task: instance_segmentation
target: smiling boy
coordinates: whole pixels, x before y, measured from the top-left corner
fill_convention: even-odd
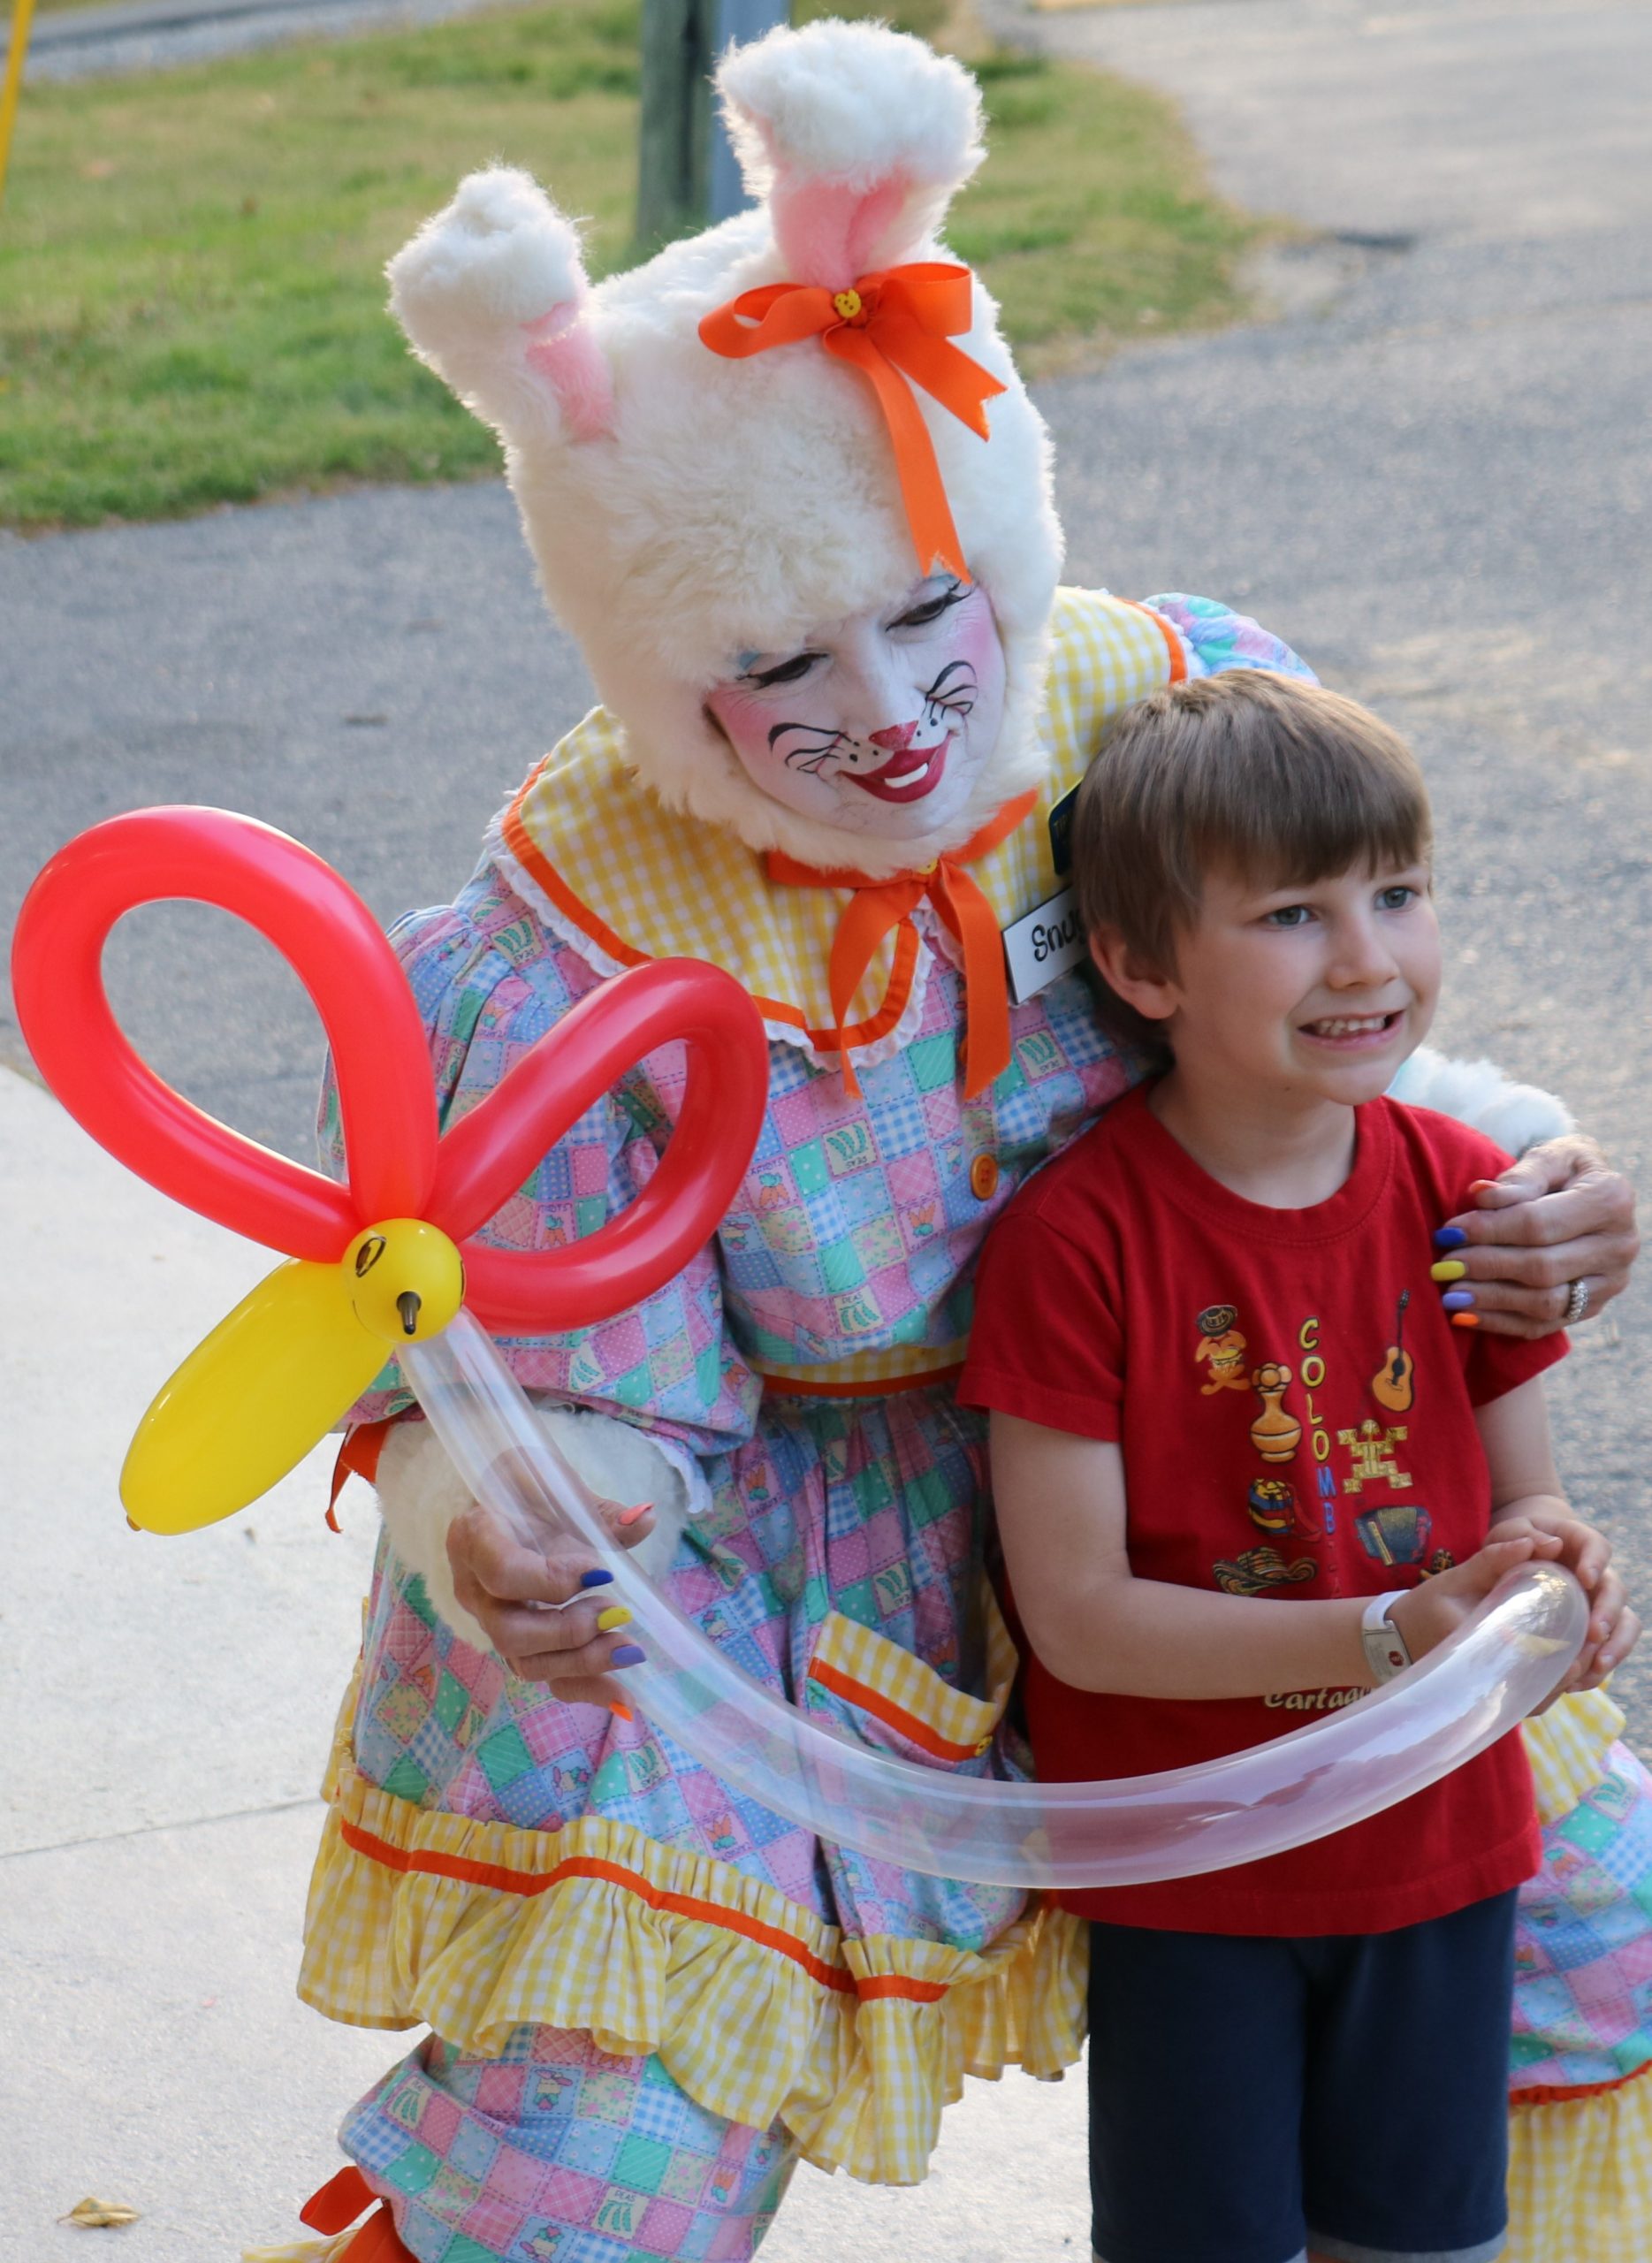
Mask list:
[[[1571,1515],[1554,1470],[1540,1375],[1565,1345],[1492,1336],[1431,1297],[1432,1231],[1507,1160],[1478,1132],[1382,1095],[1431,1023],[1441,980],[1426,790],[1409,750],[1371,714],[1321,688],[1243,670],[1160,691],[1125,716],[1084,781],[1074,820],[1074,874],[1082,919],[1116,1017],[1171,1058],[1016,1197],[987,1244],[962,1398],[991,1408],[993,1493],[1016,1604],[1033,1649],[1025,1699],[1039,1774],[1075,1780],[1212,1762],[1354,1698],[1440,1642],[1513,1565],[1539,1555],[1575,1569],[1595,1605],[1575,1685],[1594,1686],[1637,1634],[1602,1536]],[[1518,1734],[1410,1800],[1328,1840],[1220,1874],[1064,1897],[1091,1924],[1091,2152],[1096,2256],[1116,2263],[1484,2263],[1504,2246],[1507,2053],[1515,1891],[1539,1861],[1529,1772]]]

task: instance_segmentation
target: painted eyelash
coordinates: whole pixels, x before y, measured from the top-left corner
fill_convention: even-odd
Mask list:
[[[933,626],[950,610],[964,600],[971,593],[969,586],[955,583],[948,591],[915,607],[891,624],[892,629]]]

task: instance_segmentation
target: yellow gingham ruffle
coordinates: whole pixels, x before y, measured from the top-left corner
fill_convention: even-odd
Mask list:
[[[759,2129],[781,2120],[811,2162],[869,2181],[901,2184],[922,2180],[945,2105],[960,2096],[964,2074],[995,2077],[1010,2063],[1048,2079],[1078,2059],[1082,2038],[1086,1939],[1080,1921],[1047,1910],[1022,1920],[984,1953],[895,1937],[847,1938],[771,1887],[719,1862],[661,1846],[629,1826],[588,1816],[553,1832],[518,1829],[414,1806],[372,1786],[345,1760],[313,1877],[299,1994],[317,2011],[350,2024],[392,2029],[426,2023],[447,2042],[486,2054],[522,2023],[589,2031],[601,2049],[620,2055],[657,2052],[675,2081],[706,2110]]]
[[[1608,1754],[1625,1732],[1625,1717],[1603,1688],[1564,1696],[1541,1716],[1524,1724],[1523,1734],[1534,1779],[1539,1819],[1546,1828],[1572,1811],[1608,1773]]]
[[[1511,2114],[1509,2177],[1510,2236],[1502,2263],[1648,2263],[1652,2254],[1652,2069],[1646,2069],[1616,2089],[1570,2100],[1516,2107]]]

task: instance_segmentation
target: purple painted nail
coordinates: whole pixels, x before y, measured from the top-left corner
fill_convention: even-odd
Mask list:
[[[643,1663],[646,1658],[646,1652],[639,1646],[634,1643],[627,1643],[618,1647],[611,1655],[610,1664],[615,1667],[623,1667]]]
[[[582,1589],[588,1589],[612,1582],[613,1574],[608,1569],[598,1567],[590,1570],[582,1574],[579,1583]]]
[[[1475,1292],[1471,1289],[1457,1287],[1446,1292],[1442,1299],[1443,1307],[1450,1313],[1471,1309],[1476,1305]]]
[[[1436,1231],[1433,1236],[1433,1243],[1437,1251],[1448,1252],[1465,1246],[1467,1243],[1468,1238],[1465,1231],[1454,1226],[1447,1226]]]

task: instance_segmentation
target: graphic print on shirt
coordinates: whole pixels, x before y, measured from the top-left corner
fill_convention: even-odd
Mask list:
[[[1409,1413],[1413,1404],[1413,1358],[1403,1350],[1405,1317],[1412,1292],[1406,1288],[1398,1297],[1393,1342],[1388,1345],[1382,1365],[1373,1377],[1370,1389],[1380,1405],[1390,1413]]]
[[[1229,1303],[1207,1306],[1196,1316],[1201,1339],[1195,1349],[1195,1361],[1209,1361],[1209,1376],[1201,1385],[1201,1395],[1208,1396],[1223,1390],[1248,1390],[1243,1355],[1247,1348],[1246,1338],[1237,1328],[1237,1308]]]
[[[1252,1520],[1262,1531],[1275,1535],[1299,1534],[1308,1537],[1318,1537],[1318,1528],[1302,1517],[1294,1486],[1281,1478],[1258,1478],[1248,1488],[1247,1503]]]
[[[1251,1384],[1263,1401],[1263,1411],[1252,1424],[1250,1433],[1253,1445],[1265,1461],[1276,1464],[1290,1460],[1303,1436],[1301,1422],[1283,1408],[1283,1400],[1293,1379],[1291,1368],[1270,1360],[1252,1371]]]
[[[1418,1505],[1395,1504],[1359,1512],[1354,1518],[1355,1530],[1367,1554],[1386,1567],[1420,1563],[1427,1549],[1433,1525],[1431,1512]]]
[[[1301,1583],[1316,1578],[1320,1567],[1315,1560],[1305,1555],[1287,1563],[1274,1546],[1263,1545],[1244,1551],[1232,1559],[1216,1561],[1211,1569],[1218,1589],[1235,1596],[1254,1596],[1273,1586]]]
[[[1359,1493],[1367,1483],[1386,1483],[1397,1490],[1408,1490],[1413,1482],[1411,1475],[1400,1468],[1392,1453],[1392,1447],[1407,1440],[1408,1429],[1403,1424],[1384,1429],[1368,1416],[1355,1429],[1337,1430],[1337,1441],[1350,1450],[1351,1468],[1344,1487],[1349,1494]]]
[[[1334,1548],[1324,1566],[1306,1553],[1289,1558],[1281,1549],[1291,1538],[1320,1543],[1336,1535],[1338,1477],[1331,1464],[1334,1443],[1348,1451],[1349,1467],[1341,1489],[1356,1497],[1371,1487],[1405,1493],[1414,1482],[1395,1451],[1407,1441],[1410,1426],[1361,1418],[1354,1427],[1336,1428],[1322,1404],[1328,1378],[1318,1315],[1309,1315],[1295,1330],[1301,1360],[1297,1368],[1269,1358],[1249,1371],[1248,1384],[1263,1403],[1249,1430],[1251,1444],[1275,1472],[1306,1445],[1313,1464],[1314,1497],[1306,1511],[1296,1484],[1279,1474],[1258,1475],[1246,1487],[1246,1511],[1266,1541],[1212,1564],[1212,1576],[1219,1590],[1252,1596],[1280,1586],[1305,1584],[1324,1573],[1334,1592],[1344,1583]],[[1450,1551],[1430,1549],[1434,1520],[1431,1511],[1417,1503],[1384,1503],[1356,1512],[1352,1526],[1365,1556],[1385,1569],[1410,1568],[1422,1579],[1450,1566]],[[1207,1306],[1197,1317],[1201,1337],[1195,1360],[1211,1366],[1201,1396],[1229,1387],[1246,1387],[1236,1304]],[[1408,1413],[1414,1404],[1415,1356],[1405,1349],[1405,1322],[1412,1292],[1397,1292],[1391,1338],[1368,1388],[1389,1413]],[[1302,1393],[1301,1411],[1285,1402],[1295,1383]]]

